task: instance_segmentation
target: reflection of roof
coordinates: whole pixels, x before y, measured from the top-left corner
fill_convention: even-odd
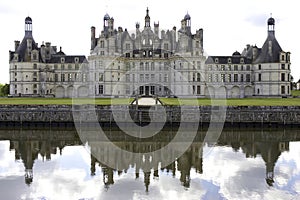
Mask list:
[[[138,105],[145,106],[161,105],[162,105],[161,101],[157,98],[157,99],[153,97],[142,97],[138,98]],[[136,99],[130,104],[135,105],[136,105]]]

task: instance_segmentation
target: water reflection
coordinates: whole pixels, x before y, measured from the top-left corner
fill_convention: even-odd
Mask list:
[[[110,162],[103,163],[90,153],[90,172],[91,177],[102,177],[103,185],[107,190],[118,181],[116,177],[134,170],[134,175],[133,179],[143,179],[144,187],[145,192],[149,192],[149,187],[152,182],[159,179],[161,172],[168,174],[175,178],[178,178],[183,188],[191,188],[191,172],[198,174],[206,173],[203,167],[206,156],[203,152],[203,148],[209,148],[212,144],[203,144],[203,139],[205,136],[205,130],[198,133],[193,143],[186,152],[169,165],[162,165],[163,159],[152,159],[148,157],[138,158],[123,158],[121,167],[113,169],[106,164]],[[266,186],[273,186],[276,179],[275,167],[279,157],[284,152],[289,152],[290,146],[290,142],[300,141],[300,130],[292,129],[288,130],[282,129],[269,130],[247,129],[225,129],[219,139],[217,145],[219,147],[228,148],[232,148],[234,152],[242,152],[246,158],[262,158],[265,164],[265,178],[264,176]],[[78,136],[75,129],[70,128],[66,130],[57,129],[45,130],[46,129],[26,130],[22,129],[16,130],[8,129],[4,130],[0,130],[0,140],[9,140],[9,150],[14,153],[16,161],[22,160],[25,170],[25,184],[30,185],[34,180],[34,165],[35,161],[40,160],[50,161],[52,155],[61,154],[64,148],[72,146],[84,145]],[[110,139],[117,145],[123,149],[134,152],[145,152],[165,146],[169,140],[170,135],[175,134],[170,130],[165,130],[165,134],[156,140],[150,139],[139,141],[129,137],[123,138],[121,131],[115,130],[109,130],[110,134]],[[96,151],[110,152],[109,146],[104,142],[89,143],[90,152]],[[104,160],[109,159],[111,163],[116,159],[120,159],[120,155],[115,156],[111,152],[108,157],[100,160]],[[97,166],[101,169],[97,171]],[[154,166],[150,169],[149,170],[149,166]],[[226,165],[223,170],[226,171]],[[220,158],[225,160],[226,158]]]

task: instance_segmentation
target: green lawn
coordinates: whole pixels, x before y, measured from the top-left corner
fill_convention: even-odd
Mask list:
[[[293,96],[300,96],[300,90],[293,90],[291,91],[292,95]]]
[[[71,98],[0,98],[0,105],[50,105],[72,105],[73,99]],[[94,104],[94,103],[98,105],[112,105],[110,104],[119,105],[125,105],[129,104],[128,102],[133,99],[113,99],[111,102],[111,99],[107,98],[99,98],[95,99],[74,99],[75,104]]]
[[[164,104],[169,105],[212,105],[210,104],[217,105],[242,106],[300,106],[300,98],[257,98],[235,99],[224,99],[226,100],[218,99],[213,100],[209,99],[187,99],[165,98],[161,98],[161,100]],[[51,98],[0,98],[0,105],[50,105],[72,105],[72,99],[64,98],[65,99]],[[76,99],[75,102],[77,104],[87,104],[108,105],[127,105],[134,99],[116,98],[111,101],[111,99],[103,98],[99,98],[95,99]]]

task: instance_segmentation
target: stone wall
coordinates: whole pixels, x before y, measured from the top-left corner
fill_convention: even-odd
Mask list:
[[[69,105],[0,105],[0,122],[16,122],[20,123],[27,122],[43,122],[48,123],[59,122],[73,122],[74,120],[82,122],[91,122],[96,120],[105,123],[113,123],[114,119],[119,122],[125,123],[132,120],[136,122],[165,122],[172,123],[189,122],[210,123],[211,121],[222,122],[225,120],[226,124],[243,123],[259,123],[264,124],[268,123],[287,124],[295,124],[300,125],[300,106],[230,106],[226,107],[214,106],[202,106],[198,107],[192,106],[170,106],[146,108],[137,108],[134,106],[104,106],[82,105],[75,106]]]

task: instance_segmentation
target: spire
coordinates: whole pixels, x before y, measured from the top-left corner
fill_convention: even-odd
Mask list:
[[[149,11],[148,7],[147,7],[145,19],[145,27],[150,27],[150,20]]]

